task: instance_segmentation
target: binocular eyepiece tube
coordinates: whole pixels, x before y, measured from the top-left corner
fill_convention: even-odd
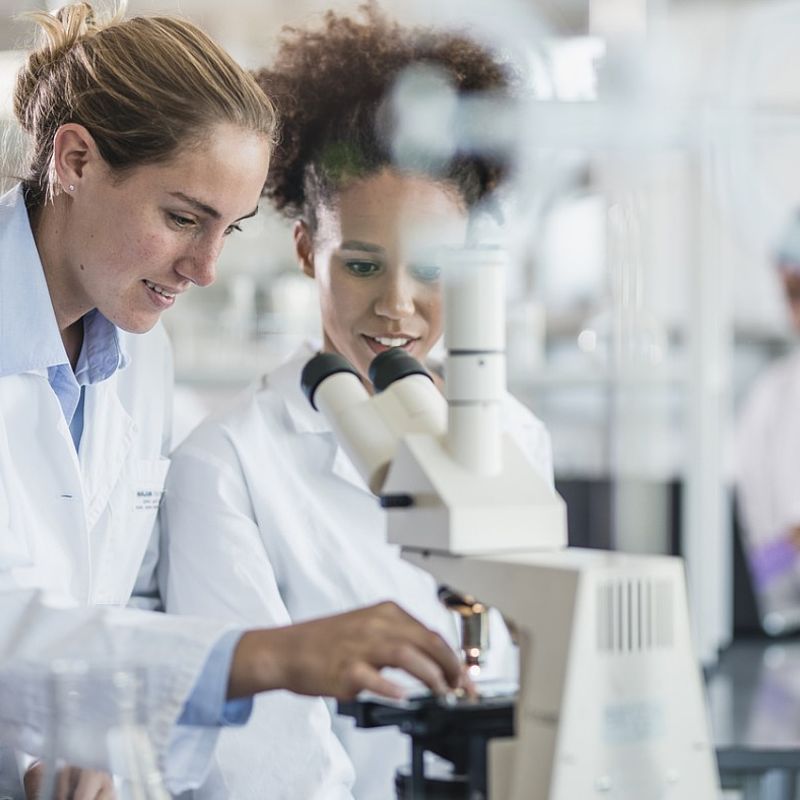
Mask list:
[[[380,396],[371,397],[361,378],[347,360],[336,354],[320,353],[307,363],[301,377],[302,388],[309,402],[328,419],[339,442],[373,493],[379,494],[399,439],[406,433],[428,433],[440,437],[444,432],[447,417],[446,403],[423,366],[407,353],[399,349],[391,349],[378,355],[370,365],[369,376]]]

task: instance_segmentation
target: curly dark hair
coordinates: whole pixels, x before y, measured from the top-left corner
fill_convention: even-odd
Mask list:
[[[258,83],[277,106],[281,130],[264,192],[278,210],[291,219],[304,218],[314,229],[317,204],[330,202],[347,181],[370,175],[393,162],[387,137],[381,133],[385,97],[400,72],[415,64],[431,65],[445,73],[457,92],[510,91],[512,73],[479,44],[464,35],[419,28],[405,28],[387,18],[374,1],[358,8],[363,21],[327,11],[321,31],[285,27],[274,64],[255,73]],[[499,158],[457,154],[437,175],[456,189],[469,209],[493,190],[502,178],[506,167]]]

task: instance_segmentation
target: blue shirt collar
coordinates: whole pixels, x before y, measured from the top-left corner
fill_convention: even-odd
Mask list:
[[[102,314],[96,308],[84,315],[83,321],[84,335],[83,344],[75,370],[75,378],[80,385],[93,384],[106,379],[119,369],[127,365],[128,358],[122,349],[118,329]]]
[[[43,370],[68,362],[33,235],[21,187],[17,187],[0,198],[0,376]],[[75,372],[77,382],[81,385],[102,381],[127,364],[128,358],[122,347],[119,330],[96,309],[84,316],[84,341]]]

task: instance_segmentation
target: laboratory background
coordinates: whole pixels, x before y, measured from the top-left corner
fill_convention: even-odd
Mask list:
[[[794,568],[794,550],[776,568],[761,546],[772,534],[747,530],[737,482],[753,464],[771,504],[779,502],[781,480],[795,486],[800,513],[800,424],[782,416],[786,474],[775,476],[746,449],[743,416],[760,380],[779,364],[790,364],[797,337],[792,315],[791,279],[800,259],[800,3],[762,0],[482,0],[454,5],[443,0],[382,0],[381,6],[400,21],[451,26],[456,18],[518,64],[532,100],[507,115],[496,111],[496,136],[484,146],[508,148],[516,164],[510,198],[493,216],[511,252],[506,303],[508,388],[544,422],[552,437],[556,487],[567,503],[570,545],[648,554],[677,554],[685,558],[693,641],[706,673],[712,725],[728,797],[794,799],[800,762],[800,645],[791,637],[800,627],[800,564]],[[175,441],[320,331],[314,286],[296,264],[288,223],[271,212],[267,204],[225,245],[214,286],[187,294],[163,319],[173,343],[176,373]],[[328,0],[281,2],[242,0],[130,0],[127,13],[181,13],[202,26],[244,65],[254,69],[270,61],[281,26],[318,20],[325,9],[352,10],[357,4]],[[42,6],[35,0],[0,0],[0,128],[6,159],[0,171],[6,189],[24,161],[23,140],[12,119],[11,87],[32,29],[13,17]],[[407,113],[425,137],[444,135],[413,97]],[[783,400],[791,400],[791,380],[786,378]],[[794,409],[800,421],[800,391]]]

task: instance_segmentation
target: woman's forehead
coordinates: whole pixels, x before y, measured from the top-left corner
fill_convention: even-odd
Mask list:
[[[468,227],[467,215],[458,208],[441,209],[423,203],[408,206],[392,203],[369,205],[360,207],[346,206],[325,210],[318,217],[318,238],[343,248],[365,251],[392,246],[421,247],[434,245],[463,243]]]
[[[467,217],[467,213],[457,194],[447,185],[428,177],[408,176],[384,171],[349,185],[318,209],[318,220],[342,228],[368,229],[385,227],[393,229],[408,227],[414,229],[432,218],[463,224]]]

